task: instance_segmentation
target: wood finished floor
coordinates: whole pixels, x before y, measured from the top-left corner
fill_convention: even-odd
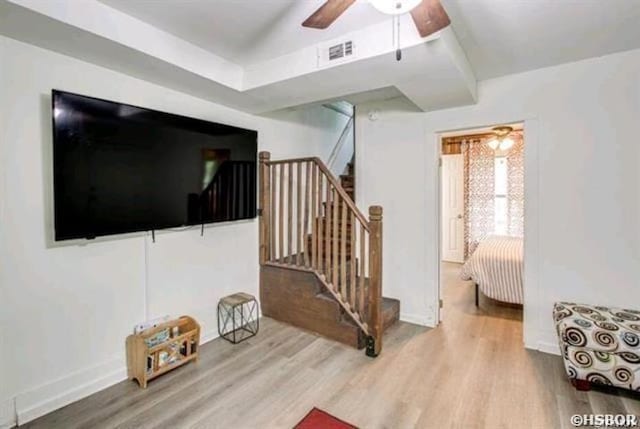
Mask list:
[[[566,380],[560,357],[527,350],[522,347],[521,310],[501,306],[481,298],[480,310],[475,307],[473,285],[456,279],[459,266],[444,263],[446,283],[444,297],[445,320],[437,330],[399,322],[387,332],[382,355],[375,359],[367,358],[362,352],[266,318],[262,319],[261,330],[257,337],[235,346],[219,338],[201,347],[201,362],[188,365],[151,382],[147,390],[140,389],[134,382],[126,381],[27,424],[28,428],[291,428],[315,405],[364,429],[373,428],[572,428],[568,418],[573,414],[596,413],[629,413],[640,415],[640,399],[622,391],[577,392]]]

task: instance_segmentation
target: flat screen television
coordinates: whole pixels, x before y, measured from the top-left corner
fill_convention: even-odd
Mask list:
[[[54,219],[56,240],[91,239],[100,236],[254,218],[256,214],[256,189],[257,131],[147,109],[61,91],[52,90],[53,137]]]

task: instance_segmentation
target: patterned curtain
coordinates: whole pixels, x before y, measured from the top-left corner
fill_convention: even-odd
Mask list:
[[[487,145],[485,139],[468,141],[463,145],[465,193],[465,259],[473,252],[482,238],[494,231],[495,224],[494,215],[495,194],[494,165],[495,152]]]
[[[472,254],[480,241],[487,235],[494,233],[495,227],[495,183],[494,172],[496,152],[491,149],[486,143],[487,139],[467,140],[462,146],[462,152],[464,156],[465,208],[465,259]],[[514,145],[506,154],[508,171],[507,192],[507,205],[508,209],[507,230],[507,235],[522,237],[524,230],[524,142],[522,132],[513,132],[510,137],[514,140]]]
[[[515,143],[507,154],[507,161],[508,175],[507,190],[508,212],[507,233],[511,236],[522,237],[524,234],[524,141],[522,132],[514,132],[511,136]]]

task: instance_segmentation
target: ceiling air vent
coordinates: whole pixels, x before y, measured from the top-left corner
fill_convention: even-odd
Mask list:
[[[352,55],[353,51],[353,44],[350,40],[349,42],[342,43],[329,47],[329,59],[330,61],[345,57],[346,56]]]
[[[352,55],[353,51],[353,42],[351,41],[349,41],[344,43],[345,51],[345,56],[349,56]]]
[[[354,55],[354,45],[353,41],[344,41],[346,42],[326,44],[318,47],[318,67],[324,67],[334,63],[345,61]]]

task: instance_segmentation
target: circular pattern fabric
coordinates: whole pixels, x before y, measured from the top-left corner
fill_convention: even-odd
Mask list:
[[[612,356],[610,353],[606,352],[595,351],[594,354],[596,358],[600,361],[604,363],[607,363],[611,361],[612,360]]]
[[[590,328],[592,325],[593,327],[592,323],[586,320],[582,319],[577,319],[576,321],[575,319],[575,323],[581,327],[586,328]]]
[[[583,306],[577,306],[573,307],[574,312],[575,311],[584,314],[591,314],[595,312],[595,310],[591,308]]]
[[[634,353],[630,352],[622,352],[618,354],[623,360],[631,364],[640,364],[640,356]]]
[[[611,387],[612,383],[607,377],[602,374],[598,373],[590,373],[586,375],[586,380],[596,384],[607,385]]]
[[[603,321],[599,321],[601,322],[595,322],[595,325],[603,329],[611,331],[615,331],[619,330],[619,328],[616,324],[609,322]]]
[[[585,380],[592,383],[640,391],[640,310],[616,308],[562,302],[554,305],[553,316],[567,375],[572,379]]]
[[[622,334],[622,338],[623,340],[629,347],[636,348],[640,345],[640,336],[632,332],[623,332]]]
[[[573,353],[572,362],[583,368],[589,368],[593,366],[593,359],[590,353],[586,351],[582,350],[578,350]]]
[[[581,329],[570,327],[565,330],[565,334],[568,344],[577,347],[584,347],[587,343],[587,338],[585,334]]]
[[[640,321],[640,316],[637,315],[627,311],[618,311],[620,312],[615,312],[614,315],[619,318],[622,319],[630,321]]]
[[[610,332],[602,330],[597,330],[593,332],[593,337],[597,344],[604,348],[608,350],[616,350],[618,343],[616,339]]]
[[[557,322],[568,317],[572,315],[573,313],[570,309],[563,305],[556,305],[554,309],[554,318],[556,322]]]
[[[632,384],[634,380],[634,373],[627,367],[620,366],[613,369],[615,379],[621,383],[626,383]]]

